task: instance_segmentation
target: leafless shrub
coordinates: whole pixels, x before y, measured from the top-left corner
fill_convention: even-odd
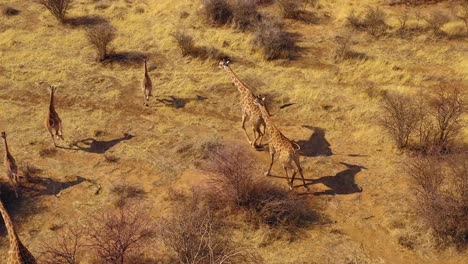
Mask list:
[[[5,6],[7,7],[2,8],[2,14],[6,16],[15,16],[19,14],[20,12],[20,10],[14,8],[9,6]]]
[[[140,187],[128,184],[129,183],[121,183],[114,185],[111,190],[111,193],[117,195],[117,199],[115,205],[118,207],[124,206],[127,202],[129,199],[136,198],[140,198],[144,196],[145,195],[145,191]]]
[[[266,60],[283,59],[292,59],[297,49],[296,41],[291,34],[282,30],[281,26],[276,23],[270,19],[264,19],[257,27],[253,34],[253,38],[252,42],[255,47],[261,49],[264,55]]]
[[[354,28],[358,30],[363,30],[376,37],[383,35],[386,31],[388,27],[385,21],[386,14],[382,10],[377,7],[368,7],[363,15],[358,15],[353,12],[349,15],[348,15],[347,19],[350,25]]]
[[[261,263],[259,257],[244,250],[230,239],[230,237],[222,233],[223,227],[223,223],[215,217],[208,207],[196,201],[192,201],[183,205],[175,211],[171,217],[163,219],[160,223],[159,228],[159,237],[165,246],[172,251],[179,263],[212,263],[216,264],[227,263]]]
[[[84,248],[84,236],[85,234],[82,228],[77,226],[68,226],[58,232],[54,239],[51,241],[47,240],[42,242],[41,263],[54,264],[75,264],[79,263],[79,259],[78,259],[80,251]]]
[[[90,28],[87,31],[87,37],[92,46],[94,47],[97,53],[97,60],[101,62],[105,61],[108,56],[108,47],[110,43],[114,40],[115,36],[115,31],[113,27],[109,24],[103,23]]]
[[[460,132],[463,127],[462,118],[463,115],[466,111],[466,106],[464,100],[464,95],[462,90],[456,86],[448,86],[440,86],[439,90],[435,92],[431,99],[430,104],[435,120],[436,134],[435,143],[441,150],[448,150],[453,140]]]
[[[415,206],[416,211],[424,224],[433,230],[435,237],[440,244],[445,245],[453,243],[461,249],[466,248],[468,240],[468,227],[466,224],[468,220],[468,156],[465,154],[444,160],[439,157],[418,157],[412,160],[407,168],[412,180],[412,185],[416,195]]]
[[[152,221],[145,209],[134,205],[126,205],[117,208],[104,211],[90,217],[87,233],[89,240],[89,245],[96,253],[102,263],[124,263],[128,255],[141,249],[144,242],[155,234],[154,226]]]
[[[204,60],[209,59],[213,60],[218,61],[224,57],[226,57],[226,55],[217,49],[213,47],[209,47],[201,46],[203,47],[196,46],[194,42],[193,37],[186,33],[178,31],[172,34],[183,56],[190,56],[195,58],[199,58]]]
[[[343,32],[345,33],[338,34],[335,38],[336,47],[335,49],[333,59],[334,57],[335,62],[339,62],[351,59],[366,59],[367,57],[365,54],[357,52],[352,49],[353,43],[352,35],[348,32]]]
[[[463,21],[465,25],[465,28],[468,32],[468,1],[463,1],[455,15],[456,15],[457,18]]]
[[[384,113],[380,120],[381,125],[387,130],[397,144],[398,149],[403,149],[408,145],[410,137],[416,130],[418,118],[418,112],[412,100],[408,97],[399,94],[391,93],[386,93],[383,98],[383,105]]]
[[[108,163],[116,163],[120,160],[119,159],[117,156],[113,155],[104,155],[105,161]]]
[[[194,42],[193,37],[186,33],[178,31],[178,32],[173,33],[172,35],[181,51],[183,56],[193,55],[196,53],[195,50]]]
[[[434,34],[437,34],[441,32],[441,28],[450,21],[450,19],[449,15],[441,10],[437,9],[426,15],[421,17],[428,23],[429,28],[433,31]]]
[[[47,8],[51,13],[51,14],[55,16],[60,23],[64,23],[65,21],[65,17],[68,10],[68,9],[73,1],[74,0],[39,0],[39,2]]]
[[[214,152],[207,163],[205,169],[213,174],[205,194],[205,196],[211,208],[218,209],[230,208],[246,210],[252,214],[252,218],[261,223],[282,228],[291,231],[308,223],[314,220],[316,216],[307,201],[286,190],[271,183],[264,178],[254,176],[261,173],[254,165],[253,158],[246,158],[245,151],[238,147],[225,147]]]
[[[234,0],[232,3],[232,10],[233,16],[232,21],[235,27],[240,30],[245,31],[253,28],[257,24],[260,19],[260,15],[257,11],[255,2],[250,0]]]
[[[224,25],[230,22],[232,18],[233,14],[232,10],[227,1],[225,0],[203,0],[203,9],[205,17],[209,23],[219,26],[220,25]]]
[[[319,21],[315,14],[311,12],[306,10],[308,5],[315,6],[317,1],[309,0],[302,1],[290,0],[276,0],[280,8],[282,14],[284,18],[293,19],[313,23]]]
[[[409,11],[408,9],[403,9],[398,17],[399,25],[399,29],[397,30],[401,33],[406,32],[407,28],[407,22],[409,18]]]

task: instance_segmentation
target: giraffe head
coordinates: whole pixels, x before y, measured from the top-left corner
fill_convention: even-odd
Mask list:
[[[6,139],[7,135],[6,136],[6,132],[2,131],[4,132],[1,132],[1,137],[4,139]]]
[[[231,61],[228,59],[225,58],[221,60],[218,65],[218,68],[223,69],[227,67],[228,67],[228,66]]]
[[[266,97],[260,94],[256,96],[256,98],[255,103],[260,106],[263,107],[265,107],[265,103]]]
[[[49,85],[49,89],[51,93],[55,93],[55,92],[57,89],[55,86]]]

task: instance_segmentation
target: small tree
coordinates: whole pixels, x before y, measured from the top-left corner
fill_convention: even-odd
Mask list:
[[[380,120],[381,125],[386,129],[396,142],[398,149],[403,149],[408,145],[410,137],[416,130],[418,118],[418,109],[414,106],[414,102],[409,98],[399,94],[390,93],[386,93],[383,98],[383,107],[384,113]]]
[[[108,56],[108,47],[110,43],[114,40],[115,36],[115,31],[113,27],[108,24],[100,24],[90,28],[87,32],[87,37],[89,41],[93,46],[96,49],[98,61],[103,62]]]
[[[41,257],[42,263],[53,264],[75,264],[79,263],[78,258],[78,253],[84,245],[84,233],[81,227],[75,226],[68,226],[61,230],[57,235],[53,241],[43,241],[42,246],[42,252]]]
[[[450,18],[447,13],[444,12],[440,10],[437,9],[432,11],[429,15],[423,16],[422,17],[428,24],[434,34],[437,34],[441,32],[441,28],[450,21]]]
[[[51,14],[55,16],[60,23],[64,23],[65,21],[65,17],[68,9],[73,1],[74,0],[40,0],[40,3],[46,7],[51,13]]]
[[[143,208],[129,205],[125,205],[108,211],[105,211],[97,215],[92,216],[89,224],[88,235],[90,239],[90,247],[95,250],[102,263],[123,264],[129,252],[136,251],[142,246],[143,242],[154,234],[154,227],[151,219]]]

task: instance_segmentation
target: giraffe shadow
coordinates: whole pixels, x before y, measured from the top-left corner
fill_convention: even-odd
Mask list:
[[[125,133],[124,133],[123,137],[118,138],[111,140],[106,141],[102,140],[97,140],[94,138],[89,138],[73,142],[70,147],[58,147],[60,148],[72,150],[79,150],[92,153],[103,154],[116,145],[123,141],[132,139],[135,136]]]
[[[84,182],[89,182],[91,181],[81,176],[77,176],[75,180],[71,181],[60,182],[50,178],[44,177],[30,177],[27,183],[22,184],[22,188],[24,189],[33,196],[50,195],[58,195],[62,191]]]
[[[359,193],[363,191],[362,187],[361,187],[355,183],[355,176],[361,171],[366,168],[363,166],[339,162],[344,165],[348,168],[339,172],[333,176],[325,176],[318,179],[305,179],[307,186],[321,183],[331,189],[324,191],[311,193],[314,195],[344,195],[348,194]],[[286,177],[273,175],[269,177],[286,179]],[[305,186],[302,184],[294,186],[294,188],[299,188]],[[301,181],[301,179],[296,177],[296,181]]]
[[[198,95],[197,94],[196,98],[182,98],[170,95],[168,98],[158,99],[156,100],[167,106],[172,107],[177,109],[182,108],[184,108],[187,103],[193,101],[203,101],[207,99],[208,98]]]
[[[309,125],[303,125],[302,127],[306,128],[313,131],[309,139],[296,141],[296,143],[301,147],[300,154],[303,156],[310,157],[325,156],[329,156],[333,155],[332,151],[330,147],[331,146],[325,137],[325,130],[321,128],[317,127],[307,126]]]
[[[362,187],[361,187],[355,183],[355,178],[358,173],[367,168],[363,166],[350,164],[342,162],[339,162],[348,168],[332,176],[325,176],[318,179],[314,179],[310,184],[316,184],[321,183],[331,189],[319,192],[312,193],[315,195],[344,195],[348,194],[359,193],[363,191]]]

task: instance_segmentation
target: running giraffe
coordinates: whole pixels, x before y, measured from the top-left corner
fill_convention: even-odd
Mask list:
[[[1,136],[3,140],[5,148],[5,154],[4,163],[6,171],[6,174],[8,178],[12,184],[15,194],[16,198],[18,198],[18,194],[17,189],[18,187],[19,177],[17,173],[17,167],[16,162],[14,158],[11,154],[8,147],[7,140],[7,136],[6,132],[1,132]]]

